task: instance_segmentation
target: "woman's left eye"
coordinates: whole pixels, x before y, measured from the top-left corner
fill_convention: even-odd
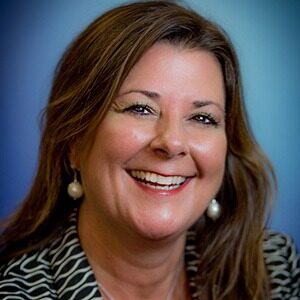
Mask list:
[[[195,115],[191,117],[191,120],[195,121],[204,125],[211,126],[209,125],[216,126],[219,124],[217,120],[216,120],[214,116],[213,116],[209,113],[198,113],[200,114],[195,114]]]

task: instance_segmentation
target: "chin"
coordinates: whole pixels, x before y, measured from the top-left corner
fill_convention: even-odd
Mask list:
[[[186,232],[191,225],[189,224],[185,224],[182,219],[177,218],[167,219],[156,219],[154,220],[145,219],[137,224],[136,228],[139,234],[144,238],[149,240],[156,241],[167,240],[171,238],[176,237]]]

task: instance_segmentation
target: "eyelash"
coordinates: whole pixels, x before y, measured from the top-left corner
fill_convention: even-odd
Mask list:
[[[215,127],[216,127],[220,124],[219,123],[212,114],[208,113],[197,113],[191,117],[191,120],[193,120],[206,126],[210,126],[211,125]]]
[[[126,112],[131,113],[135,115],[142,116],[146,116],[151,114],[155,114],[155,112],[153,108],[146,104],[136,103],[135,103],[123,109],[123,112]],[[193,116],[189,119],[206,126],[212,126],[216,127],[220,124],[219,123],[214,116],[210,113],[198,113],[193,115]]]
[[[154,114],[154,112],[152,108],[149,105],[137,103],[136,104],[130,105],[130,106],[123,109],[123,112],[127,112],[141,116],[145,116],[147,115]]]

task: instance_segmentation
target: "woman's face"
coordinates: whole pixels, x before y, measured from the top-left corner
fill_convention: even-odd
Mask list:
[[[158,43],[145,53],[131,71],[123,84],[117,97],[102,123],[98,127],[94,140],[84,151],[76,154],[79,159],[75,164],[80,168],[85,195],[82,205],[86,217],[95,222],[108,225],[117,230],[130,232],[151,239],[160,239],[185,232],[205,211],[210,201],[217,194],[223,178],[227,145],[224,114],[225,102],[224,88],[222,74],[219,64],[212,54],[196,49],[184,49],[165,43]]]

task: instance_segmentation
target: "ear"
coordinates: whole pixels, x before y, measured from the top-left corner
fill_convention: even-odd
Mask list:
[[[75,142],[71,144],[69,148],[68,157],[70,162],[70,166],[72,169],[76,169],[79,170],[80,168],[79,151],[79,147],[77,142]]]

